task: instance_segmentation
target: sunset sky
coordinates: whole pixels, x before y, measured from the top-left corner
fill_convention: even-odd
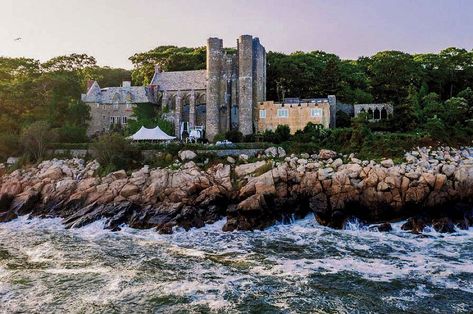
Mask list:
[[[135,53],[148,50],[159,45],[170,44],[181,46],[203,46],[207,37],[213,36],[223,38],[226,46],[235,46],[236,38],[241,34],[251,34],[259,37],[268,50],[283,52],[321,50],[335,53],[343,58],[356,58],[363,55],[370,55],[378,51],[395,49],[410,52],[436,52],[446,47],[455,46],[471,50],[473,46],[473,1],[469,0],[241,0],[14,0],[0,0],[0,56],[23,56],[46,60],[54,56],[72,53],[86,53],[95,57],[100,65],[131,68],[128,57]],[[23,39],[15,41],[19,36]]]

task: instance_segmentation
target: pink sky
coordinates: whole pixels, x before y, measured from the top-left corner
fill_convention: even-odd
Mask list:
[[[283,52],[321,50],[335,53],[344,58],[356,58],[363,55],[371,55],[377,51],[393,49],[409,52],[436,52],[446,47],[455,46],[471,50],[473,46],[473,1],[466,0],[244,0],[25,0],[0,0],[0,56],[25,56],[45,60],[54,56],[76,52],[93,54],[101,65],[131,68],[128,57],[135,53],[148,50],[159,45],[169,44],[185,46],[204,46],[207,37],[212,36],[223,38],[226,46],[234,46],[236,38],[241,34],[251,34],[259,37],[268,50]],[[21,36],[20,42],[13,40]]]

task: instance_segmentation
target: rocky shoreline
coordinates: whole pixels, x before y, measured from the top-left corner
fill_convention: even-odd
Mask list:
[[[119,230],[121,225],[126,224],[134,228],[153,228],[162,233],[171,233],[173,227],[198,228],[226,217],[224,231],[264,229],[279,221],[287,222],[294,218],[302,218],[312,211],[320,224],[341,229],[346,221],[353,218],[372,224],[381,231],[390,231],[389,222],[409,218],[403,229],[420,233],[428,224],[440,232],[453,232],[455,225],[461,229],[473,226],[473,148],[455,149],[449,147],[436,149],[420,148],[406,154],[402,164],[396,164],[391,160],[374,161],[358,160],[353,155],[341,156],[325,149],[314,155],[287,156],[282,148],[271,147],[254,162],[247,162],[247,155],[236,159],[229,157],[226,163],[220,163],[207,168],[192,162],[196,154],[187,150],[179,154],[182,162],[165,169],[151,169],[146,166],[130,174],[122,170],[100,177],[96,175],[99,164],[94,161],[88,163],[80,159],[46,161],[32,168],[16,170],[9,174],[0,166],[0,223],[28,214],[32,217],[61,217],[67,227],[80,227],[104,218],[108,229]]]

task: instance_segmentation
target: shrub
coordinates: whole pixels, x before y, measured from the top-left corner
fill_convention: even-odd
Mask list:
[[[234,143],[238,143],[243,142],[244,137],[242,133],[239,131],[234,129],[234,130],[227,131],[225,135],[226,139]]]
[[[44,121],[38,121],[33,123],[28,127],[23,130],[20,140],[21,145],[23,149],[25,156],[34,160],[34,161],[38,161],[46,155],[48,143],[54,142],[57,137],[57,135],[53,132],[51,130],[48,123]]]
[[[220,134],[215,135],[213,141],[215,142],[222,141],[226,139],[226,135],[222,133],[218,133]]]
[[[0,160],[3,161],[7,159],[8,157],[16,155],[19,153],[19,140],[18,135],[9,133],[1,133],[0,136]]]
[[[91,146],[94,156],[104,169],[111,171],[122,169],[132,169],[138,167],[142,159],[141,151],[136,147],[131,144],[128,140],[116,133],[111,133],[100,136]]]
[[[278,142],[279,143],[287,141],[291,138],[290,129],[288,125],[278,125],[274,133],[275,133],[276,139]]]

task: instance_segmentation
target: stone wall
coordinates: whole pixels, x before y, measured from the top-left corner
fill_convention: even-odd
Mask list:
[[[90,113],[91,118],[87,131],[87,136],[92,136],[96,134],[109,131],[111,126],[111,117],[115,117],[115,120],[119,119],[120,124],[124,126],[123,119],[124,117],[127,121],[132,117],[134,104],[127,104],[123,103],[117,104],[107,104],[89,103]],[[118,121],[114,122],[118,124]]]
[[[285,104],[275,103],[271,101],[259,103],[256,119],[257,121],[257,132],[263,132],[266,130],[275,130],[278,125],[288,125],[293,135],[297,130],[301,130],[310,122],[323,125],[325,128],[329,128],[331,116],[331,107],[328,101],[319,103],[303,103]],[[278,109],[286,109],[288,113],[288,117],[278,117]],[[312,117],[312,109],[321,109],[321,116]],[[262,118],[260,111],[264,109],[266,117]]]

